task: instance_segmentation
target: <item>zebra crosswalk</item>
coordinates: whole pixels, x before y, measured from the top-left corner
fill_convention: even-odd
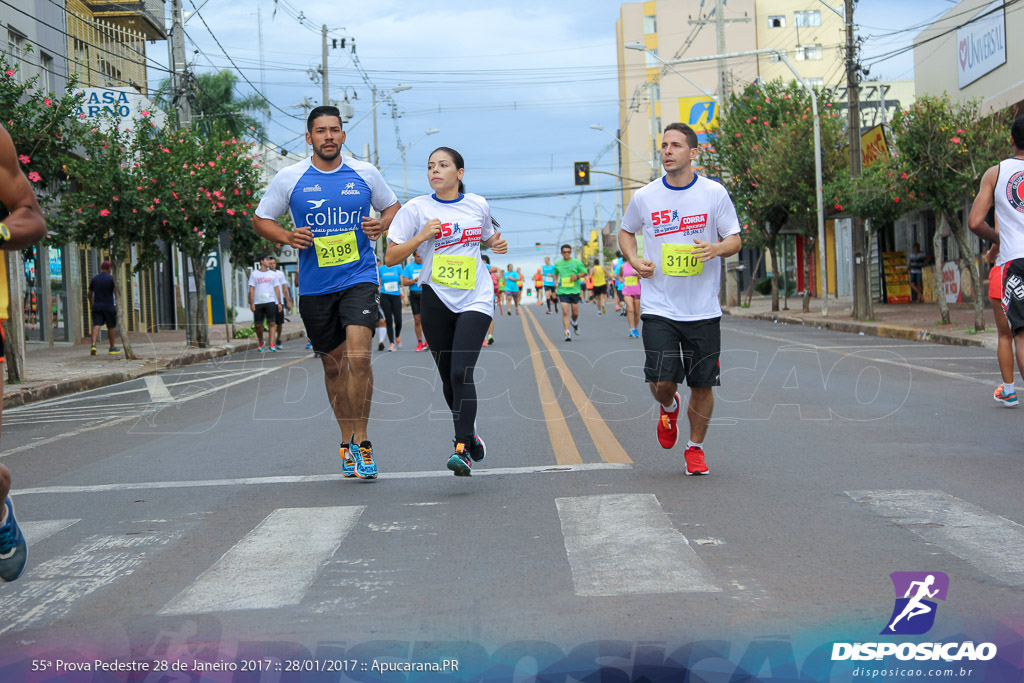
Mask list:
[[[0,587],[0,635],[47,627],[100,600],[116,604],[123,583],[152,563],[173,563],[180,582],[158,587],[140,603],[150,616],[214,615],[249,610],[279,610],[298,607],[311,613],[338,609],[334,594],[339,583],[358,583],[357,574],[365,572],[364,585],[381,585],[380,566],[390,567],[398,580],[416,574],[433,563],[446,563],[446,543],[466,540],[440,538],[447,534],[457,534],[443,503],[408,503],[404,514],[382,504],[275,508],[259,519],[233,518],[228,523],[203,513],[185,520],[134,520],[109,529],[96,519],[21,520],[30,548],[30,567],[20,581]],[[741,590],[714,557],[714,547],[730,540],[688,538],[683,531],[694,526],[665,509],[665,502],[647,492],[554,497],[542,512],[561,533],[543,541],[554,558],[549,565],[564,576],[546,578],[549,586],[571,586],[570,598],[601,599],[627,596],[713,594]],[[941,491],[845,491],[855,503],[886,518],[910,537],[917,536],[1001,583],[1019,588],[1024,582],[1024,526]],[[393,555],[401,545],[430,547],[435,554],[416,566],[409,566],[408,555]],[[228,529],[201,552],[191,552],[203,524]],[[756,574],[748,577],[751,584],[766,583]],[[375,534],[390,534],[389,540],[374,542]],[[144,526],[146,533],[124,533]],[[757,572],[755,561],[744,571]]]

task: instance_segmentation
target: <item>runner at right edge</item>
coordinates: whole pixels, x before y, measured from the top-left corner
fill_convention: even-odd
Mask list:
[[[667,174],[637,191],[625,212],[619,236],[620,249],[627,262],[645,279],[641,301],[642,338],[645,351],[644,376],[661,411],[656,431],[660,445],[667,450],[675,446],[678,436],[677,422],[681,400],[677,390],[684,379],[690,390],[688,405],[689,437],[684,455],[687,475],[710,474],[705,459],[704,442],[714,405],[713,387],[720,385],[721,309],[719,303],[721,260],[741,250],[740,228],[734,206],[724,185],[695,174],[691,167],[699,152],[696,132],[683,123],[670,123],[664,130],[660,158]],[[644,257],[637,256],[637,233],[643,234]]]

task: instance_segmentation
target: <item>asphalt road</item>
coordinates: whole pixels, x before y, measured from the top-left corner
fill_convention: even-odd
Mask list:
[[[940,608],[943,634],[1020,621],[1024,608],[1024,506],[1020,492],[1023,436],[1020,410],[1006,410],[990,398],[998,379],[993,351],[895,341],[725,317],[723,321],[722,385],[706,445],[710,477],[684,477],[683,448],[661,450],[655,436],[657,413],[642,376],[642,342],[627,338],[625,319],[584,307],[580,336],[564,344],[559,317],[537,309],[497,320],[496,345],[483,350],[477,377],[482,404],[477,427],[489,450],[470,478],[454,478],[446,469],[453,429],[429,354],[417,353],[410,319],[400,353],[374,352],[374,402],[370,432],[381,473],[376,482],[341,478],[337,428],[327,404],[319,362],[294,341],[279,353],[238,355],[82,394],[4,411],[1,461],[13,472],[18,516],[31,543],[29,569],[19,582],[0,586],[0,651],[15,659],[68,647],[138,659],[242,656],[247,642],[258,652],[413,657],[439,652],[462,654],[520,647],[541,661],[593,641],[676,643],[785,637],[793,642],[876,638],[893,609],[893,571],[941,571],[950,577],[949,597]]]

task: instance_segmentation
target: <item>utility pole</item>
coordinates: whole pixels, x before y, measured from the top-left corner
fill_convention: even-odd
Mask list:
[[[846,61],[848,107],[849,158],[851,178],[860,177],[862,163],[858,76],[859,63],[857,59],[853,20],[854,0],[845,0]],[[853,317],[858,320],[866,320],[872,317],[871,292],[869,273],[870,254],[863,221],[854,215],[852,226],[854,290]],[[827,296],[827,283],[823,283],[825,296]]]
[[[715,5],[716,45],[718,54],[726,54],[724,0],[716,0]],[[720,118],[725,111],[728,91],[729,90],[725,59],[718,59],[718,80],[719,110],[718,114]]]
[[[171,67],[174,90],[173,102],[178,111],[179,127],[186,128],[191,126],[192,120],[192,114],[189,96],[189,88],[184,37],[182,8],[180,0],[172,0],[171,6],[172,16],[172,32],[170,44],[171,50]]]
[[[377,129],[376,104],[376,88],[372,87],[372,95],[371,110],[373,118],[373,165],[379,169],[378,142]]]
[[[322,65],[321,69],[322,83],[322,104],[326,106],[330,104],[329,99],[328,76],[328,56],[327,27],[325,23],[322,27]]]

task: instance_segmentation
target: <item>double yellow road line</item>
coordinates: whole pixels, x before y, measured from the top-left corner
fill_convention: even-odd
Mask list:
[[[539,390],[543,414],[558,465],[579,464],[583,461],[559,404],[542,358],[538,344],[530,330],[530,323],[535,328],[537,335],[549,352],[555,367],[559,370],[564,384],[600,456],[605,462],[629,464],[633,462],[572,374],[556,347],[542,330],[538,321],[529,307],[522,307],[522,322]]]

